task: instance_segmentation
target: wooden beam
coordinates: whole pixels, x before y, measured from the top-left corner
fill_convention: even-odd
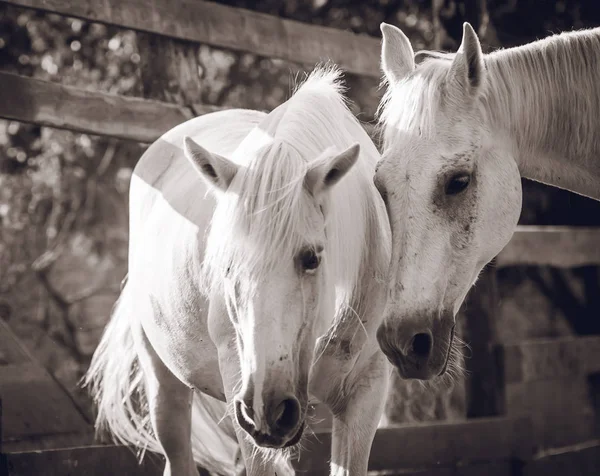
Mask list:
[[[380,77],[379,59],[380,55],[380,39],[335,29],[288,20],[265,14],[198,0],[88,0],[1,0],[6,3],[136,30],[149,32],[185,40],[301,63],[313,65],[324,60],[331,60],[348,72],[374,77]]]
[[[66,391],[42,368],[37,363],[29,363],[0,366],[0,396],[3,402],[3,437],[6,442],[24,440],[41,436],[71,433],[89,433],[93,427],[87,422]]]
[[[513,458],[526,459],[531,456],[533,450],[529,418],[509,418],[503,417],[479,419],[455,423],[430,423],[411,426],[399,426],[379,429],[372,446],[369,465],[369,471],[404,470],[437,466],[450,466],[462,461],[505,461]],[[327,431],[315,433],[306,439],[299,460],[294,462],[299,474],[327,475],[330,456],[331,434]]]
[[[201,104],[192,104],[188,107],[154,100],[110,94],[102,92],[90,91],[8,73],[0,72],[0,118],[24,122],[61,129],[146,143],[151,143],[171,128],[193,117],[226,109],[220,107]],[[368,134],[375,134],[373,125],[362,123]]]
[[[600,336],[585,336],[583,337],[570,337],[538,339],[503,345],[503,358],[504,374],[506,383],[515,383],[580,376],[586,376],[593,373],[600,372]]]
[[[588,476],[596,476],[600,467],[600,441],[594,440],[563,448],[545,451],[537,455],[523,467],[522,476],[563,476],[567,475]]]
[[[161,102],[85,90],[3,72],[0,72],[0,117],[7,119],[80,132],[145,142],[151,142],[171,128],[193,117],[193,113],[183,107]],[[200,112],[210,112],[219,108],[205,107]]]
[[[545,265],[566,268],[590,265],[600,265],[600,228],[563,227],[520,226],[509,243],[497,257],[497,267],[524,265]]]
[[[476,285],[468,295],[461,309],[457,319],[464,319],[465,336],[461,336],[470,347],[465,351],[468,355],[464,362],[467,370],[467,417],[472,418],[498,415],[503,414],[504,390],[504,383],[498,363],[500,358],[497,346],[498,338],[496,326],[499,300],[495,267],[491,266],[484,270]]]
[[[93,434],[93,427],[85,418],[68,393],[28,352],[6,323],[0,320],[0,354],[4,355],[0,368],[0,397],[3,406],[1,439],[5,451],[7,447],[18,448],[21,442],[33,440],[48,440],[55,436],[79,435],[81,440],[83,436]]]
[[[8,468],[7,476],[30,475],[61,476],[71,474],[84,474],[88,476],[122,475],[137,476],[159,476],[163,474],[164,463],[162,457],[148,452],[140,465],[134,449],[123,446],[85,446],[87,447],[71,448],[49,451],[38,451],[14,453],[9,453],[4,455]]]

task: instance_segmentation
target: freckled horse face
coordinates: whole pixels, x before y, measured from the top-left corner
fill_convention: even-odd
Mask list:
[[[384,152],[375,176],[375,183],[385,201],[392,228],[392,254],[389,295],[383,323],[378,332],[378,340],[383,351],[404,378],[428,379],[445,372],[454,336],[455,315],[482,268],[504,247],[511,237],[519,217],[521,206],[520,174],[509,150],[493,149],[485,139],[487,132],[482,127],[483,119],[477,102],[484,84],[484,67],[477,47],[463,41],[462,52],[453,59],[432,59],[415,68],[411,45],[400,31],[386,25],[384,31],[383,60],[390,87],[383,115],[385,128]]]

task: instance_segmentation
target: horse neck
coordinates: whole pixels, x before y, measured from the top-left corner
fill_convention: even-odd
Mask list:
[[[489,77],[489,84],[482,101],[487,124],[492,140],[499,144],[510,144],[522,176],[600,200],[600,100],[598,65],[600,61],[600,28],[588,31],[558,35],[520,47],[500,51],[486,55],[485,61]]]

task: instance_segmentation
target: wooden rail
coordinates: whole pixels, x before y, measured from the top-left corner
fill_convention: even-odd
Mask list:
[[[563,227],[519,226],[511,241],[499,255],[496,260],[496,265],[500,267],[520,265],[545,265],[566,268],[590,265],[600,265],[600,228]]]
[[[80,88],[22,76],[0,71],[0,118],[95,135],[106,136],[145,143],[151,143],[171,128],[191,118],[224,109],[217,106],[198,104],[184,106],[147,99],[87,90]],[[368,134],[374,134],[374,127],[370,124],[362,123]]]
[[[93,426],[74,403],[69,393],[36,361],[13,333],[4,321],[0,318],[0,398],[2,402],[2,430],[1,435],[3,451],[15,451],[32,448],[41,449],[55,444],[60,445],[90,442],[93,438]]]
[[[348,72],[373,77],[380,77],[379,57],[380,53],[380,39],[335,29],[288,20],[248,10],[197,0],[1,0],[6,3],[83,19],[205,44],[311,65],[326,60],[331,60]]]
[[[0,117],[7,119],[98,135],[102,135],[148,143],[152,142],[169,129],[197,115],[218,110],[220,108],[207,106],[194,106],[193,110],[177,105],[140,98],[129,97],[81,89],[3,72],[0,72]]]
[[[430,423],[411,426],[400,426],[379,429],[372,446],[369,465],[369,471],[383,471],[397,469],[414,469],[430,467],[432,462],[441,467],[454,465],[460,461],[505,461],[512,458],[527,459],[532,455],[533,449],[529,420],[525,418],[502,418],[479,419],[456,423]],[[330,431],[321,431],[308,438],[303,444],[303,450],[300,458],[295,465],[299,474],[309,474],[314,476],[327,475],[330,456],[331,435]]]
[[[600,336],[585,336],[583,337],[571,337],[538,339],[503,345],[503,351],[504,379],[507,384],[514,383],[579,376],[600,372]]]

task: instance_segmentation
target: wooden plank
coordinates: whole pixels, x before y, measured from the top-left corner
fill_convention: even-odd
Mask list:
[[[515,471],[514,470],[515,462],[510,460],[502,460],[498,461],[482,462],[470,464],[459,464],[456,468],[455,476],[513,476]]]
[[[7,119],[98,135],[102,135],[148,143],[153,141],[171,128],[195,116],[192,112],[183,107],[160,102],[85,90],[3,72],[0,72],[0,117]],[[205,107],[198,112],[210,112],[219,108]]]
[[[577,375],[583,376],[600,371],[600,336],[585,336],[583,337],[568,337],[528,340],[512,344],[503,344],[503,362],[505,379],[506,383],[527,382],[536,380],[553,379],[564,377],[573,377]]]
[[[70,86],[65,86],[41,80],[0,72],[0,118],[13,120],[62,129],[147,143],[151,143],[171,128],[193,117],[226,109],[221,107],[199,104],[193,104],[188,107],[152,100],[85,90]],[[367,133],[374,135],[374,125],[362,123]]]
[[[8,325],[4,320],[0,319],[0,366],[10,364],[15,364],[28,362],[32,360],[32,356],[16,337]]]
[[[94,429],[90,426],[85,432],[81,432],[41,435],[29,436],[26,438],[15,440],[3,441],[3,451],[7,453],[27,452],[36,451],[54,450],[73,447],[93,446],[97,443]]]
[[[206,44],[311,65],[329,59],[351,73],[380,78],[380,39],[345,31],[298,22],[239,8],[234,8],[209,2],[189,0],[88,0],[84,2],[77,0],[2,0],[7,3],[84,19]]]
[[[466,336],[460,336],[470,344],[470,358],[464,359],[467,372],[467,417],[473,418],[499,415],[503,413],[503,384],[502,377],[498,363],[498,354],[496,345],[498,338],[496,329],[497,313],[499,302],[495,267],[488,267],[482,274],[478,281],[477,286],[472,289],[465,302],[457,319],[464,319]]]
[[[372,446],[369,465],[370,471],[382,471],[452,465],[462,461],[508,460],[514,458],[526,459],[532,455],[531,425],[528,418],[501,418],[474,419],[466,422],[450,423],[430,423],[413,426],[399,426],[379,429]],[[328,463],[330,456],[331,433],[327,432],[316,432],[303,442],[303,450],[299,459],[294,463],[298,471],[302,471],[312,475],[328,475]]]
[[[557,449],[545,452],[535,456],[532,461],[526,463],[522,471],[523,476],[564,476],[568,475],[587,476],[597,476],[600,472],[600,441],[597,440],[570,447]]]
[[[600,436],[595,419],[586,378],[579,377],[548,380],[538,380],[530,382],[511,384],[506,385],[506,413],[512,416],[527,415],[531,420],[531,429],[535,443],[538,447],[543,448],[572,444]]]
[[[0,366],[0,397],[3,403],[3,438],[5,442],[33,437],[70,433],[89,433],[91,426],[83,417],[66,391],[42,368],[35,362]]]
[[[545,265],[566,268],[590,265],[600,265],[600,228],[559,227],[519,226],[508,244],[497,257],[497,267],[532,265]]]
[[[53,476],[85,475],[90,476],[123,475],[134,476],[162,476],[164,465],[163,458],[155,454],[147,453],[140,465],[133,449],[121,446],[96,446],[92,447],[75,448],[40,452],[9,453],[4,455],[8,471],[7,476],[32,476],[36,475]]]

